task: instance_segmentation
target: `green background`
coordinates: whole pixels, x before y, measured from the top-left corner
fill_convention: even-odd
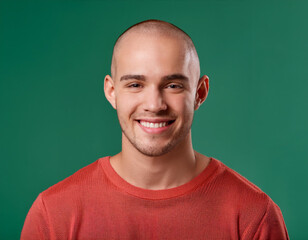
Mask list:
[[[272,198],[281,208],[291,239],[308,239],[308,179],[307,175],[308,165],[308,99],[307,95],[308,83],[308,37],[307,24],[308,1],[247,1],[241,0],[180,1],[0,1],[0,108],[1,186],[0,239],[18,239],[28,210],[39,193],[54,184],[101,157],[119,152],[121,133],[115,112],[103,95],[103,76],[110,73],[110,64],[113,43],[119,34],[129,26],[143,20],[153,18],[170,21],[191,35],[199,53],[202,74],[210,76],[210,90],[208,98],[202,107],[196,112],[193,128],[194,147],[201,153],[217,158],[256,184]]]

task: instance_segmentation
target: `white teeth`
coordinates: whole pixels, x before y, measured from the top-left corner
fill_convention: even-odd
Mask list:
[[[141,125],[146,127],[149,128],[158,128],[165,127],[167,124],[167,122],[154,123],[150,122],[152,123],[149,122],[141,121],[140,122]]]

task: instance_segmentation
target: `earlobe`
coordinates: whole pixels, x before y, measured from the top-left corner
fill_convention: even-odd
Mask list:
[[[208,94],[209,88],[209,80],[208,76],[205,75],[201,77],[198,83],[197,92],[196,91],[195,106],[195,110],[197,110],[200,106],[206,99]]]
[[[106,75],[104,81],[104,91],[106,99],[107,99],[114,109],[116,109],[116,106],[115,101],[116,103],[115,95],[114,82],[110,75]]]

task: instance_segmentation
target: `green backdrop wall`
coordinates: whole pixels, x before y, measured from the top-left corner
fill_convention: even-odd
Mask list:
[[[112,46],[117,36],[130,25],[143,20],[153,18],[169,21],[184,29],[193,39],[199,53],[202,74],[210,76],[210,94],[204,105],[196,112],[193,128],[194,147],[201,153],[217,158],[256,184],[281,207],[291,239],[308,239],[307,227],[308,203],[308,124],[308,80],[308,40],[307,21],[308,1],[247,1],[241,0],[179,1],[0,1],[0,92],[1,106],[0,130],[1,186],[0,239],[18,239],[26,215],[37,194],[102,156],[116,154],[120,149],[121,133],[115,112],[106,100],[102,91],[104,75],[110,73]]]

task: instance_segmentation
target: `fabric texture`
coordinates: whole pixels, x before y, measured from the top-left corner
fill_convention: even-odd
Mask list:
[[[207,167],[196,177],[186,184],[174,188],[162,190],[149,190],[136,187],[128,183],[117,174],[110,164],[110,157],[104,157],[85,167],[69,177],[41,193],[34,202],[26,218],[20,239],[87,239],[163,239],[243,239],[280,240],[289,239],[281,211],[277,205],[263,192],[253,184],[218,160],[213,158]]]

